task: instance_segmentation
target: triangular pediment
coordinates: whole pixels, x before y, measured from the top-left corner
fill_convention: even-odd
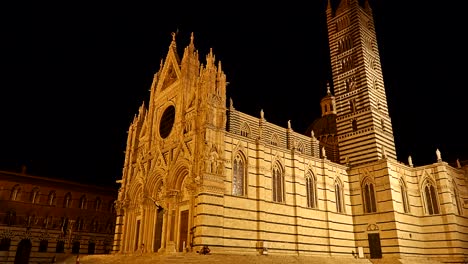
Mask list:
[[[170,64],[167,70],[161,85],[160,90],[162,91],[169,87],[173,84],[178,80],[178,76],[176,68],[171,64]]]
[[[185,158],[190,158],[192,151],[189,146],[189,142],[184,142],[182,141],[175,151],[174,159]]]
[[[179,80],[181,75],[181,71],[179,65],[179,61],[178,56],[176,52],[176,48],[171,46],[169,49],[164,66],[162,69],[160,80],[158,85],[157,90],[162,91],[166,90],[169,87],[173,86]]]

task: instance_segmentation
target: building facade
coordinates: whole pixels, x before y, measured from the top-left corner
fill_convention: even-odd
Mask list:
[[[226,76],[211,50],[207,55],[205,64],[200,62],[193,35],[181,58],[177,54],[175,34],[166,57],[154,77],[148,106],[142,105],[129,128],[123,174],[116,204],[117,214],[114,249],[118,254],[141,251],[162,253],[196,251],[207,245],[213,252],[253,254],[282,254],[351,256],[379,259],[431,258],[446,262],[468,260],[468,166],[451,165],[444,161],[440,152],[434,149],[434,163],[415,168],[409,156],[408,165],[397,160],[391,120],[388,109],[372,11],[368,1],[342,0],[335,9],[329,3],[326,11],[332,70],[333,96],[329,86],[326,96],[321,100],[322,118],[313,122],[306,134],[296,133],[289,122],[285,128],[268,122],[262,110],[257,117],[236,110],[233,100],[226,101]]]
[[[0,203],[2,209],[0,213],[0,263],[49,263],[54,259],[58,260],[67,254],[111,254],[115,225],[116,214],[114,205],[117,195],[117,189],[93,186],[55,179],[33,176],[22,173],[0,171]]]

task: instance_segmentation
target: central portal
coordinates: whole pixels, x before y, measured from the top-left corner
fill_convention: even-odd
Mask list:
[[[187,247],[188,239],[188,226],[189,210],[183,210],[185,211],[181,211],[180,218],[180,231],[178,247],[179,247],[179,252],[185,252],[185,248]]]

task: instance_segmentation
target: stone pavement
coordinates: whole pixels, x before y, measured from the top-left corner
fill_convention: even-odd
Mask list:
[[[133,263],[142,264],[170,263],[171,264],[188,264],[192,263],[203,264],[239,264],[335,264],[339,263],[354,264],[440,264],[441,262],[419,258],[402,260],[396,259],[357,259],[351,256],[347,257],[323,256],[295,256],[273,255],[248,255],[226,254],[214,254],[202,255],[195,253],[180,253],[168,254],[149,253],[145,254],[124,254],[102,255],[82,255],[79,259],[79,264],[129,264]],[[57,264],[78,264],[76,260],[76,255],[69,255],[65,257],[57,260]]]

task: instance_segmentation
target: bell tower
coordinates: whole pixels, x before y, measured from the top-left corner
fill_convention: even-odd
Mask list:
[[[384,158],[396,159],[396,154],[391,119],[389,115],[385,90],[376,36],[372,10],[367,0],[361,6],[358,0],[341,0],[336,8],[332,7],[331,0],[328,0],[327,12],[327,23],[333,81],[337,115],[336,121],[340,159],[340,163],[344,164],[357,165],[375,161]]]

